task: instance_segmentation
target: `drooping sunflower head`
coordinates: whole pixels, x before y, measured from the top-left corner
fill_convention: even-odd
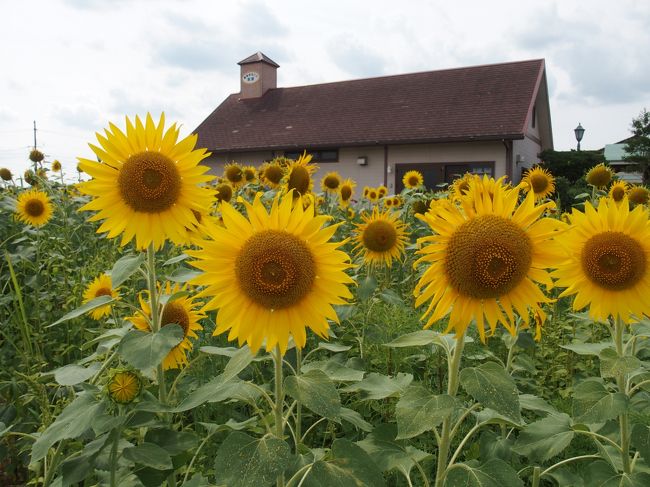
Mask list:
[[[346,179],[340,184],[339,189],[339,195],[340,201],[343,206],[347,206],[351,200],[354,194],[354,191],[356,187],[356,183],[350,179]]]
[[[422,186],[424,183],[424,178],[420,171],[412,170],[405,173],[402,180],[404,187],[408,189],[413,189]]]
[[[282,354],[287,350],[290,334],[298,348],[304,348],[306,341],[306,327],[325,339],[328,335],[328,320],[338,321],[333,305],[342,304],[352,296],[346,286],[353,281],[344,271],[350,267],[349,258],[339,247],[345,242],[330,242],[338,225],[323,227],[329,216],[316,216],[311,208],[305,211],[302,205],[294,204],[292,196],[287,194],[275,198],[269,211],[265,208],[260,195],[256,196],[252,204],[244,201],[248,219],[227,203],[221,207],[225,226],[215,229],[211,239],[198,242],[199,250],[187,251],[195,260],[192,264],[204,273],[192,280],[193,284],[206,286],[200,295],[213,298],[205,305],[205,310],[217,309],[215,335],[229,331],[228,339],[248,344],[255,354],[264,341],[267,352],[278,346]]]
[[[363,197],[366,198],[367,198],[368,194],[371,188],[368,186],[364,186],[363,191]]]
[[[31,162],[38,163],[44,160],[44,154],[40,151],[36,149],[34,149],[30,151],[29,158]]]
[[[107,393],[111,400],[119,404],[129,404],[136,400],[142,389],[142,379],[135,370],[113,370],[110,376],[106,387]]]
[[[223,175],[224,179],[228,181],[233,187],[238,187],[242,185],[246,182],[242,166],[235,162],[232,162],[225,165]]]
[[[285,172],[284,168],[277,162],[273,161],[265,166],[263,172],[263,180],[265,184],[271,188],[278,188],[284,176]]]
[[[60,172],[62,168],[60,161],[56,160],[55,160],[52,162],[51,169],[53,172]]]
[[[137,249],[143,249],[152,244],[156,248],[160,248],[168,238],[180,246],[186,242],[185,222],[193,220],[192,209],[205,214],[212,203],[213,191],[203,185],[214,177],[206,174],[210,167],[198,165],[200,161],[209,155],[204,149],[193,150],[198,136],[191,135],[178,142],[179,130],[174,124],[165,131],[164,113],[157,125],[148,113],[144,124],[137,115],[134,123],[126,117],[126,133],[111,122],[104,135],[97,134],[99,146],[89,144],[101,162],[80,158],[80,168],[93,178],[89,181],[79,184],[80,191],[94,198],[80,210],[97,211],[89,221],[104,220],[97,232],[108,232],[108,238],[114,238],[122,234],[121,246],[135,238]]]
[[[113,289],[111,277],[106,274],[101,274],[92,281],[86,288],[83,295],[83,304],[101,296],[110,296],[113,298],[118,298],[119,294],[117,289]],[[111,311],[111,304],[107,304],[89,311],[93,320],[99,320],[109,315]]]
[[[386,186],[382,185],[378,186],[376,189],[378,197],[378,198],[382,198],[386,196],[388,193],[388,189]]]
[[[555,190],[555,179],[549,171],[539,166],[536,166],[528,171],[523,180],[528,186],[528,191],[532,191],[536,199],[542,199],[551,195]]]
[[[622,202],[628,192],[628,188],[629,186],[627,182],[620,180],[616,180],[611,186],[609,192],[609,197],[613,200],[618,203]]]
[[[318,166],[310,163],[312,156],[304,152],[297,160],[293,162],[287,167],[284,182],[284,187],[287,194],[291,192],[294,198],[302,197],[310,193],[313,187],[313,182],[312,175],[318,170]]]
[[[604,163],[600,163],[589,170],[586,175],[585,178],[588,184],[599,188],[603,188],[608,186],[613,177],[613,173],[610,167],[605,165]]]
[[[218,202],[228,202],[232,199],[233,193],[233,188],[228,182],[223,182],[223,183],[216,185],[216,198]]]
[[[338,193],[341,185],[341,179],[340,175],[336,172],[329,172],[322,178],[321,183],[321,187],[324,192],[333,193]]]
[[[626,198],[619,204],[610,199],[601,198],[597,210],[587,201],[584,213],[574,208],[570,217],[571,225],[568,231],[558,237],[559,242],[566,250],[565,258],[557,266],[557,270],[552,274],[558,279],[557,286],[566,288],[560,296],[574,296],[573,309],[580,310],[589,305],[589,315],[594,319],[605,321],[611,316],[629,323],[633,316],[639,318],[650,311],[650,223],[648,211],[644,206],[638,206],[631,211]]]
[[[558,220],[540,217],[551,203],[536,205],[534,195],[531,191],[518,206],[518,189],[509,188],[498,181],[487,179],[480,184],[471,184],[461,207],[448,200],[436,200],[435,208],[418,217],[430,226],[433,235],[419,239],[421,257],[415,264],[429,264],[415,288],[416,306],[429,303],[423,317],[428,327],[449,314],[448,328],[462,335],[472,320],[476,321],[481,340],[485,339],[485,321],[493,333],[498,323],[502,323],[511,333],[515,332],[514,310],[520,315],[525,326],[530,325],[530,315],[540,311],[542,303],[549,302],[536,283],[543,283],[549,288],[554,285],[546,269],[553,264],[561,253],[552,241],[555,232],[564,226]],[[535,338],[541,337],[539,327]]]
[[[36,172],[37,177],[44,180],[47,180],[47,170],[44,168],[38,168]]]
[[[650,191],[643,186],[638,185],[634,185],[628,189],[628,198],[631,204],[636,205],[643,205],[647,204],[650,198]]]
[[[426,201],[420,200],[415,200],[411,205],[411,209],[412,213],[416,215],[419,214],[424,214],[428,210],[428,206]]]
[[[255,167],[253,166],[244,166],[243,169],[244,181],[247,183],[253,183],[257,182],[257,171]]]
[[[32,170],[28,169],[27,171],[26,169],[23,175],[24,181],[28,184],[32,186],[34,186],[38,185],[38,180],[35,173]]]
[[[11,181],[13,178],[12,172],[7,168],[3,167],[4,168],[0,168],[0,178],[4,181]]]
[[[354,232],[355,252],[363,255],[364,262],[369,266],[383,265],[390,267],[395,260],[399,260],[403,256],[405,246],[408,241],[405,224],[399,220],[396,213],[388,211],[380,212],[376,206],[371,215],[362,215],[362,222],[356,225]]]
[[[181,368],[188,363],[187,354],[193,348],[191,339],[199,338],[195,332],[203,329],[199,321],[206,317],[200,309],[201,303],[195,301],[196,296],[183,295],[165,303],[163,307],[160,322],[161,329],[166,326],[175,324],[181,327],[183,331],[183,340],[173,348],[163,360],[163,369]],[[172,286],[168,281],[164,287],[159,285],[159,290],[169,297],[190,292],[187,284],[181,286],[177,283]],[[137,329],[147,332],[151,331],[149,324],[142,314],[139,313],[128,318]],[[140,293],[139,299],[142,312],[150,319],[151,313],[149,294],[147,291]]]
[[[39,227],[46,224],[50,219],[52,215],[52,205],[49,198],[45,192],[33,188],[23,192],[17,197],[16,214],[17,219],[35,227]]]

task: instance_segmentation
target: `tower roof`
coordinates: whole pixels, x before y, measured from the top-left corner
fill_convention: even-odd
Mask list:
[[[274,67],[279,68],[279,65],[272,60],[264,54],[259,51],[254,54],[237,63],[241,65],[249,64],[259,62],[264,62]]]

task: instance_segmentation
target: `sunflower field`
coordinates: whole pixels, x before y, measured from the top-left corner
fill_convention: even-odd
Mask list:
[[[257,167],[229,163],[221,175],[211,175],[193,135],[180,139],[178,126],[147,115],[107,127],[90,146],[97,160],[79,158],[79,184],[65,184],[59,161],[47,162],[37,149],[29,153],[33,166],[20,185],[8,169],[1,169],[0,218],[0,277],[0,485],[71,486],[385,487],[649,486],[650,478],[650,192],[643,186],[630,187],[602,163],[585,174],[590,190],[578,195],[564,214],[555,194],[554,176],[541,166],[531,169],[521,183],[468,174],[436,192],[424,189],[422,175],[413,170],[404,175],[402,194],[389,194],[385,186],[363,188],[331,171],[314,181],[318,169],[306,152],[296,160],[279,158]]]

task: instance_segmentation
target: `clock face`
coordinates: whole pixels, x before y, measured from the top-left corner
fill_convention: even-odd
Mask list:
[[[251,84],[256,82],[259,78],[259,74],[256,72],[253,71],[245,73],[242,77],[242,80],[246,83],[247,83]]]

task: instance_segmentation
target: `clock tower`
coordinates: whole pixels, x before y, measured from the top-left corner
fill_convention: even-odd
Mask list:
[[[244,99],[261,97],[266,91],[277,87],[277,69],[279,65],[262,53],[258,52],[237,63],[240,65],[240,99]]]

